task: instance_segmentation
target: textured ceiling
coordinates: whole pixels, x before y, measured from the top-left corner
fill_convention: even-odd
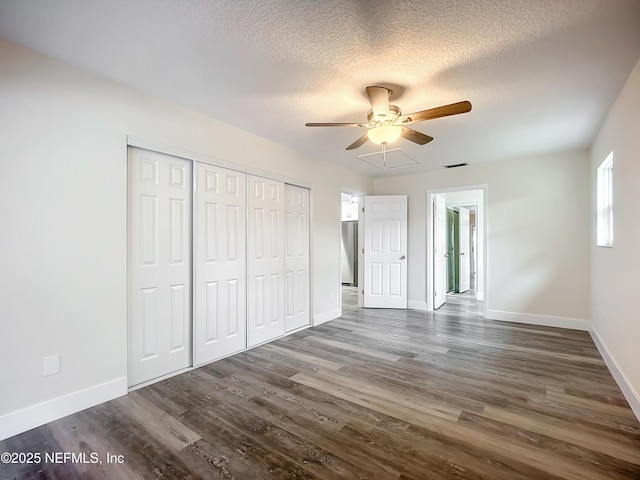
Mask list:
[[[422,1],[218,0],[0,0],[0,36],[38,51],[321,158],[376,176],[442,168],[444,164],[487,161],[588,147],[640,55],[640,0],[442,0]],[[378,150],[371,142],[354,151],[343,150],[364,132],[357,128],[304,128],[304,122],[362,122],[370,107],[363,88],[368,85],[385,85],[395,90],[391,100],[406,113],[464,100],[473,102],[471,113],[415,124],[416,129],[436,139],[421,147],[402,139],[396,143],[424,166],[387,173],[357,157]]]

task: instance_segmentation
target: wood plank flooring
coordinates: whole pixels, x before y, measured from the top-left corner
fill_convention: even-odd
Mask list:
[[[61,452],[96,454],[102,465],[79,461],[43,462],[33,465],[0,465],[0,478],[157,479],[466,479],[479,480],[570,479],[574,480],[640,479],[640,427],[586,332],[482,320],[473,298],[452,299],[442,310],[430,314],[414,311],[364,310],[354,307],[352,297],[345,299],[344,317],[156,384],[1,442],[0,451],[32,453]],[[107,454],[120,455],[121,463],[106,463]]]

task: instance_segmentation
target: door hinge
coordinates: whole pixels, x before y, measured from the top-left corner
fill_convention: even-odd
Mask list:
[[[364,295],[365,291],[364,293],[364,288],[361,292],[362,295]]]
[[[362,213],[366,212],[365,211],[365,207],[362,207]]]
[[[362,254],[366,253],[365,252],[365,250],[363,247],[362,249]]]

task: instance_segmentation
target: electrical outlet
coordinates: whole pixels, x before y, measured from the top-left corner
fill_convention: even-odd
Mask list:
[[[56,354],[50,356],[44,357],[43,368],[43,375],[46,376],[57,374],[60,372],[60,354]]]

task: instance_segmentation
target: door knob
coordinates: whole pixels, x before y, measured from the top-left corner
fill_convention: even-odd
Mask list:
[[[404,255],[403,254],[400,258],[400,260],[402,260],[406,259],[406,256]]]

